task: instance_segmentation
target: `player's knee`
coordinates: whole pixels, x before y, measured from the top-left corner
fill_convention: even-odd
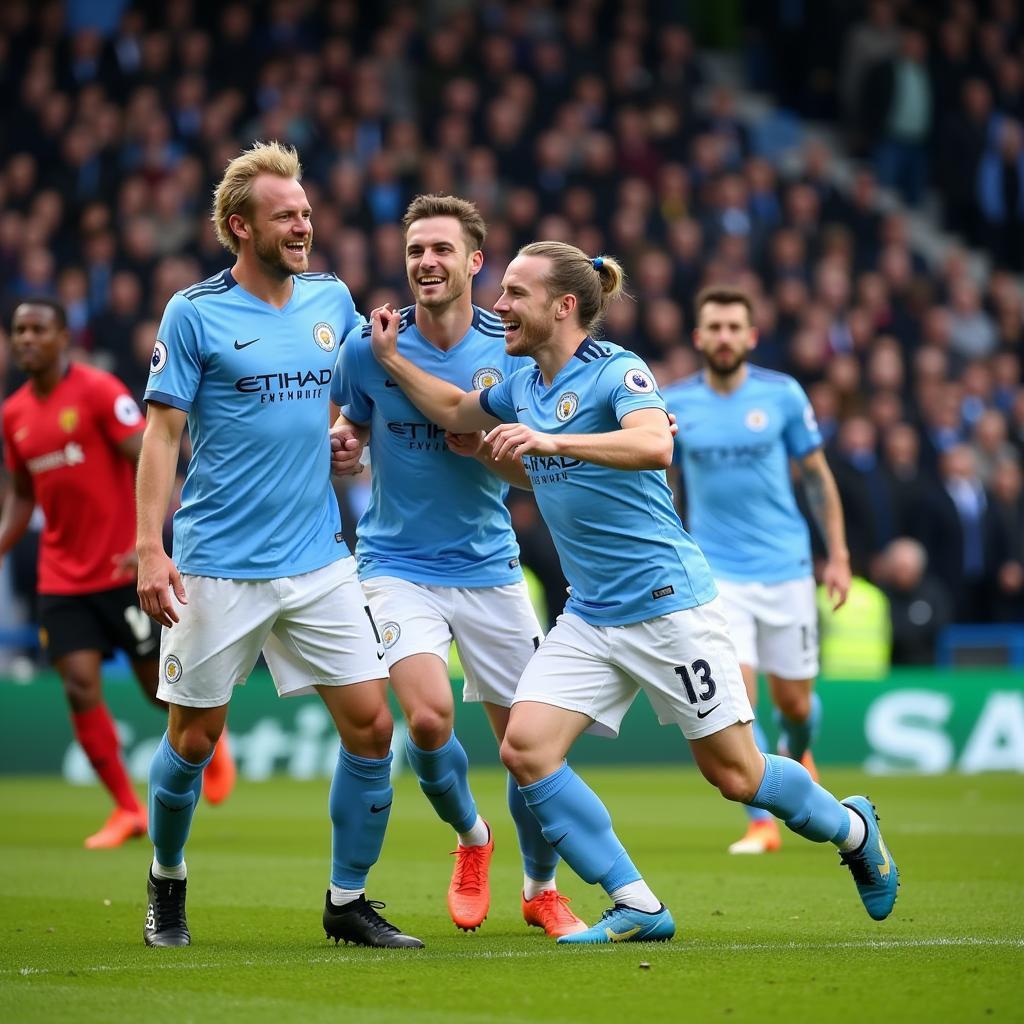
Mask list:
[[[72,711],[80,713],[90,710],[99,704],[101,699],[101,690],[98,684],[92,679],[74,674],[67,674],[62,677],[62,682],[66,698]]]
[[[727,800],[744,803],[749,803],[755,796],[760,784],[760,779],[755,779],[751,773],[739,765],[727,764],[712,766],[703,772],[707,781],[717,788],[723,797]]]
[[[379,706],[363,717],[359,721],[349,722],[347,728],[343,730],[342,738],[345,749],[352,753],[362,757],[377,759],[386,757],[390,750],[394,728],[393,719],[386,703],[382,702]]]
[[[221,732],[221,726],[196,720],[185,725],[168,737],[172,747],[178,755],[191,764],[199,764],[210,756]]]
[[[408,718],[408,727],[412,741],[422,750],[434,750],[444,745],[451,735],[453,728],[453,718],[451,714],[429,706],[423,706],[410,711]]]
[[[525,785],[544,777],[548,773],[543,770],[543,752],[530,746],[525,737],[518,737],[511,728],[506,733],[500,747],[500,756],[503,764],[519,785]]]
[[[784,718],[794,722],[805,722],[811,715],[811,701],[810,694],[803,690],[795,689],[791,691],[782,691],[776,695],[776,706]]]

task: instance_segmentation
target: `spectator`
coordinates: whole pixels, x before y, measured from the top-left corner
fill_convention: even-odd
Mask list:
[[[947,589],[940,580],[927,574],[927,554],[923,545],[910,537],[902,536],[891,541],[880,557],[875,578],[888,598],[892,627],[892,661],[894,665],[929,665],[934,663],[937,639],[942,631],[952,620],[953,605]]]
[[[1019,460],[1007,457],[999,460],[994,467],[989,492],[989,524],[995,569],[995,581],[993,599],[993,617],[996,621],[1024,623],[1024,478]]]

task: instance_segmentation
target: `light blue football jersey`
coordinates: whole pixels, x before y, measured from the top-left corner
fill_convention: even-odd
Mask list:
[[[505,585],[522,579],[518,545],[503,501],[509,487],[477,460],[449,452],[444,441],[444,429],[428,421],[389,378],[372,354],[369,325],[351,332],[341,349],[330,396],[350,421],[371,425],[370,446],[372,468],[371,501],[358,523],[356,549],[360,578],[390,575],[416,583],[460,587],[488,587]],[[505,354],[503,329],[497,317],[474,306],[472,323],[466,335],[448,351],[442,351],[422,336],[415,324],[415,306],[401,310],[398,350],[422,369],[470,392],[501,382],[529,361]]]
[[[311,273],[295,275],[292,299],[280,310],[244,291],[228,270],[172,296],[160,326],[145,397],[187,412],[192,451],[179,509],[174,516],[174,557],[180,571],[198,575],[245,579],[281,578],[315,570],[349,554],[341,534],[340,513],[330,480],[329,391],[339,340],[362,321],[347,287],[333,274]]]
[[[812,567],[808,527],[797,506],[791,483],[789,457],[800,458],[821,447],[822,441],[810,402],[794,378],[748,364],[747,380],[730,395],[719,395],[708,386],[701,372],[665,390],[667,408],[677,416],[676,459],[682,470],[686,491],[688,528],[708,559],[716,578],[767,583],[781,582],[811,575]]]
[[[617,626],[645,620],[708,602],[717,593],[707,562],[678,520],[663,470],[623,471],[564,457],[523,456],[523,461],[532,482],[538,505],[552,535],[564,573],[571,587],[566,609],[594,625]],[[548,387],[536,366],[521,369],[506,380],[480,393],[483,409],[504,422],[521,422],[536,430],[554,434],[606,433],[618,429],[624,415],[643,408],[666,408],[651,373],[639,357],[610,342],[586,339]]]

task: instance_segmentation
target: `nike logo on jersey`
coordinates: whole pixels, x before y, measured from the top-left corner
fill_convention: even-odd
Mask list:
[[[715,706],[709,709],[703,710],[698,710],[697,715],[698,719],[703,719],[712,713],[720,707],[720,704],[716,704]]]
[[[391,806],[393,801],[389,801],[388,803],[384,805],[379,807],[375,804],[371,804],[370,810],[372,814],[377,814],[382,812]]]
[[[399,386],[395,382],[388,378],[385,378],[384,384],[386,388],[394,388]]]
[[[234,348],[237,350],[241,350],[251,345],[260,340],[260,338],[258,337],[247,341],[241,342],[236,339],[234,342]]]
[[[527,407],[522,407],[516,406],[516,410],[515,408],[516,413],[524,412],[527,411]]]
[[[641,931],[641,926],[636,926],[620,933],[616,933],[609,927],[605,927],[605,936],[612,942],[619,942],[627,940]]]
[[[550,844],[553,849],[555,848],[565,839],[568,834],[568,832],[562,834],[558,839],[554,841]]]

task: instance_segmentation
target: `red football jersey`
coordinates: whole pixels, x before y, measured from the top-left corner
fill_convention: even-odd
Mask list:
[[[42,508],[46,522],[40,544],[38,590],[45,594],[74,594],[94,592],[128,584],[133,578],[117,573],[113,559],[135,546],[134,466],[118,451],[117,444],[145,427],[142,414],[124,384],[113,375],[89,366],[73,363],[51,395],[41,399],[27,382],[3,403],[2,424],[6,462],[11,471],[24,470],[30,476],[37,504]]]

